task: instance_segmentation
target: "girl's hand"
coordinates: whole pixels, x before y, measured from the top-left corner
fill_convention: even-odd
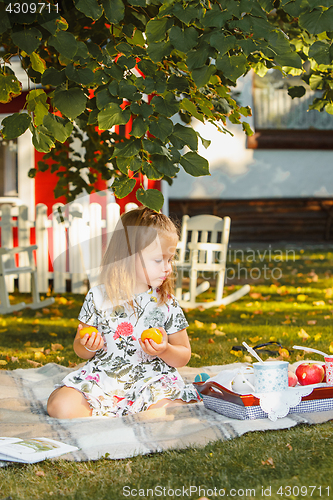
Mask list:
[[[157,343],[151,339],[147,339],[143,342],[139,337],[139,342],[141,347],[146,354],[153,356],[161,356],[167,349],[169,345],[168,340],[168,336],[164,328],[162,327],[158,327],[158,330],[160,330],[163,336],[162,342],[158,344],[159,343]]]
[[[80,323],[77,330],[77,339],[79,336],[79,341],[81,345],[85,347],[86,349],[90,349],[92,351],[96,351],[104,347],[104,340],[100,333],[97,330],[97,333],[93,332],[90,336],[87,332],[82,339],[80,336],[80,331],[84,326]]]

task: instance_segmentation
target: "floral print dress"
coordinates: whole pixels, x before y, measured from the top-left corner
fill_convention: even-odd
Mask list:
[[[180,399],[186,402],[202,400],[192,384],[185,384],[176,368],[170,366],[158,357],[145,354],[138,341],[144,329],[162,326],[169,336],[187,327],[188,323],[176,299],[172,296],[165,305],[158,306],[158,288],[133,296],[134,311],[128,304],[112,307],[102,284],[94,287],[88,292],[79,315],[79,320],[86,324],[96,327],[103,337],[106,344],[83,367],[67,375],[58,386],[72,387],[82,392],[92,409],[92,416],[122,416],[147,410],[149,406],[164,398],[173,400]]]

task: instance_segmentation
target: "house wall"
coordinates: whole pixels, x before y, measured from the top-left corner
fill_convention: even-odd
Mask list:
[[[171,200],[189,199],[206,199],[211,198],[224,200],[249,199],[302,198],[333,198],[333,151],[313,150],[273,150],[246,149],[247,138],[240,125],[228,124],[228,129],[235,135],[222,134],[211,124],[203,124],[195,119],[193,124],[195,128],[204,138],[212,141],[208,149],[203,148],[199,139],[199,154],[209,161],[211,175],[197,178],[191,176],[181,169],[171,188],[169,188],[169,195]],[[239,100],[243,106],[250,105],[253,109],[252,96],[252,75],[249,74],[238,83],[237,90],[241,92]],[[253,117],[249,117],[244,119],[254,128]]]

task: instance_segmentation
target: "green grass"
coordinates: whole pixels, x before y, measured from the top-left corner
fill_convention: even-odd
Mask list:
[[[79,499],[166,498],[222,498],[214,493],[225,488],[225,496],[240,498],[333,498],[331,462],[333,440],[332,422],[311,426],[300,425],[288,430],[249,433],[231,441],[213,443],[203,448],[168,452],[113,461],[102,459],[94,462],[72,463],[63,460],[47,461],[34,465],[11,465],[0,470],[0,499],[10,496],[15,500],[54,498]],[[286,349],[279,353],[291,362],[301,359],[323,359],[317,355],[291,350],[292,345],[297,344],[314,347],[327,352],[333,351],[333,282],[332,273],[333,253],[324,248],[315,250],[298,250],[292,258],[284,252],[279,261],[274,261],[270,255],[257,257],[253,263],[246,252],[240,260],[228,263],[228,277],[232,277],[242,267],[241,280],[229,279],[225,288],[228,294],[239,287],[240,282],[251,282],[251,293],[225,308],[186,311],[193,354],[189,366],[200,366],[249,360],[245,354],[233,352],[232,347],[246,341],[251,345],[276,339]],[[52,361],[71,367],[82,361],[73,352],[72,345],[77,323],[76,319],[83,300],[83,295],[64,294],[56,297],[56,304],[47,310],[31,311],[27,309],[14,315],[0,317],[0,367],[4,369],[27,368]],[[213,300],[213,291],[209,291],[201,296],[206,300]],[[22,294],[15,293],[13,301],[22,301]]]

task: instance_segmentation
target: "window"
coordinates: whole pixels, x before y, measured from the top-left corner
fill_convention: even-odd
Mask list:
[[[12,140],[0,140],[0,197],[13,196],[18,196],[18,164],[17,143],[17,139]]]
[[[253,106],[255,134],[248,139],[247,148],[276,149],[333,149],[333,116],[325,112],[319,112],[315,110],[307,110],[315,97],[320,97],[322,91],[313,91],[298,77],[283,78],[281,72],[277,70],[270,70],[263,78],[255,74],[253,80]],[[303,97],[292,99],[288,94],[288,86],[305,86],[307,91]]]

